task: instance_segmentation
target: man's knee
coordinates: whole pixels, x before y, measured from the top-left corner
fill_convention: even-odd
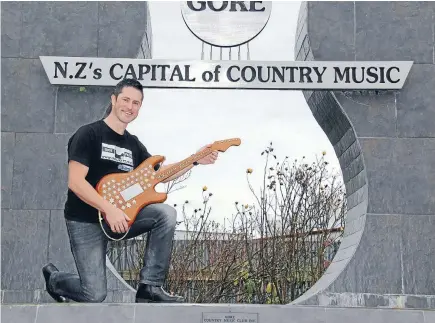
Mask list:
[[[161,210],[163,214],[165,220],[168,226],[173,227],[177,226],[176,225],[177,219],[177,212],[175,208],[167,204],[161,204]]]

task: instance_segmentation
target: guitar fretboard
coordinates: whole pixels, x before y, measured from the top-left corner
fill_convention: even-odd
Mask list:
[[[208,155],[211,151],[211,149],[205,149],[201,152],[195,154],[190,157],[185,159],[166,170],[158,175],[157,178],[160,182],[174,175],[180,171],[188,167],[193,164],[193,162],[197,161]]]

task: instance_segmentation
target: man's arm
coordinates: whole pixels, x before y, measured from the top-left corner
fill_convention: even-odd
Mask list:
[[[85,178],[89,168],[81,163],[71,160],[69,163],[69,171],[68,186],[81,200],[106,214],[106,219],[110,227],[113,232],[122,233],[128,231],[128,225],[127,220],[130,220],[125,213],[118,209],[109,202],[102,198],[89,182]]]
[[[92,152],[96,150],[96,138],[94,131],[88,127],[80,127],[77,131],[71,138],[68,144],[68,188],[72,190],[81,200],[95,208],[105,213],[110,208],[111,204],[103,199],[86,179],[91,164]]]
[[[86,179],[87,174],[89,169],[88,167],[76,161],[72,160],[69,162],[68,173],[68,188],[72,190],[78,197],[86,203],[101,211],[102,212],[107,213],[110,209],[114,208],[114,206],[98,194],[98,193],[93,187]]]

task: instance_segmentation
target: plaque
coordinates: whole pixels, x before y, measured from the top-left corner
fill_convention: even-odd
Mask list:
[[[230,312],[209,312],[202,314],[202,319],[201,323],[258,323],[258,313],[252,313]]]

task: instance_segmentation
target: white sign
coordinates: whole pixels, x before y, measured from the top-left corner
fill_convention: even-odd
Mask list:
[[[255,38],[265,27],[269,19],[271,13],[272,1],[188,1],[181,3],[181,13],[186,25],[193,34],[201,40],[211,45],[219,47],[232,47],[241,45]]]
[[[209,312],[202,314],[202,319],[201,323],[259,323],[258,317],[258,313],[251,313],[229,312]]]
[[[51,84],[62,85],[78,85],[115,86],[122,78],[133,78],[139,80],[145,88],[194,88],[235,89],[277,89],[281,90],[322,89],[401,89],[413,64],[413,61],[388,61],[368,62],[342,61],[338,62],[330,61],[205,61],[186,61],[143,59],[39,56]]]

